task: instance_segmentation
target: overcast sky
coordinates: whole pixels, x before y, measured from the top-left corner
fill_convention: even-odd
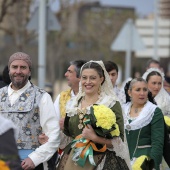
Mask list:
[[[104,4],[120,6],[127,7],[134,7],[136,11],[137,14],[146,15],[151,14],[149,13],[153,13],[154,9],[154,0],[100,0],[101,3]]]
[[[107,5],[115,6],[130,7],[134,7],[136,11],[136,13],[140,15],[141,16],[143,16],[153,13],[154,9],[154,0],[98,0],[102,3],[100,4]],[[59,0],[49,0],[50,3],[51,1],[51,6],[50,4],[52,11],[54,11],[55,12],[59,10],[59,5],[60,7]],[[33,9],[34,12],[34,8],[39,5],[38,1],[40,0],[35,0],[34,2]],[[75,0],[71,0],[73,1]],[[89,0],[87,0],[89,1],[91,1]],[[94,0],[91,0],[92,1]]]

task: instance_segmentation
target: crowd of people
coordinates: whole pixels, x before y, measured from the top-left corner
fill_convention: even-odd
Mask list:
[[[46,170],[44,169],[53,170],[113,170],[165,170],[170,167],[170,141],[169,137],[170,129],[170,105],[169,85],[169,79],[163,72],[158,61],[154,60],[149,60],[147,64],[146,71],[142,77],[132,78],[126,82],[123,90],[119,88],[116,82],[119,70],[117,64],[111,61],[92,61],[79,60],[71,61],[65,75],[68,85],[70,89],[63,91],[58,95],[53,103],[51,96],[44,90],[38,87],[31,82],[31,76],[32,62],[31,57],[27,54],[22,52],[18,52],[13,54],[9,57],[7,74],[11,80],[0,88],[0,168],[2,167],[13,170]]]

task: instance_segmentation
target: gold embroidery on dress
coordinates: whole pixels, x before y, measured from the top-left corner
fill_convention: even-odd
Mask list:
[[[78,108],[77,113],[79,117],[79,121],[78,128],[81,129],[84,127],[83,120],[86,113],[86,109],[84,107],[83,109],[79,109]]]

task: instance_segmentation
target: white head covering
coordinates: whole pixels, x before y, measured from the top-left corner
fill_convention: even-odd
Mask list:
[[[164,74],[160,69],[156,68],[150,68],[143,74],[142,78],[146,80],[149,74],[154,71],[158,72],[161,76],[162,78],[162,87],[163,85],[164,77],[165,75]]]
[[[99,64],[102,68],[104,72],[105,80],[101,86],[101,92],[99,98],[99,100],[95,103],[97,104],[101,104],[106,106],[110,108],[115,104],[118,100],[115,93],[113,89],[113,85],[112,84],[109,76],[102,61],[95,61],[91,60],[83,65],[81,68],[80,75],[81,75],[83,68],[86,64],[91,63],[95,63]],[[112,139],[112,145],[114,146],[113,150],[117,153],[115,154],[125,160],[130,170],[131,170],[130,162],[129,153],[126,140],[126,135],[125,138],[125,142],[122,142],[120,138],[116,138]],[[79,86],[79,92],[75,98],[70,100],[67,104],[66,107],[66,112],[68,116],[75,116],[73,115],[77,114],[78,104],[79,101],[85,94],[82,89],[82,86],[80,81]],[[90,108],[91,107],[87,108],[87,114],[90,114]]]
[[[113,85],[112,84],[109,76],[102,61],[94,61],[92,60],[84,64],[81,68],[80,75],[81,75],[83,67],[87,64],[90,63],[94,63],[92,62],[99,64],[102,68],[104,72],[105,80],[103,84],[101,86],[101,92],[99,98],[99,100],[95,103],[98,104],[102,104],[110,108],[115,104],[118,100],[115,93],[113,89]],[[70,100],[67,104],[66,107],[66,114],[67,112],[68,116],[72,116],[72,115],[76,114],[76,112],[78,105],[79,100],[84,96],[85,96],[85,92],[83,92],[81,82],[80,80],[79,87],[79,92],[75,98]]]
[[[160,73],[160,74],[162,78],[162,86],[160,90],[156,96],[154,98],[158,106],[162,111],[163,114],[166,115],[170,116],[170,106],[169,108],[170,102],[170,96],[164,88],[163,85],[164,77],[164,73],[162,72],[157,68],[151,68],[149,69],[144,73],[142,77],[146,80],[148,76],[151,72],[155,71],[159,73]]]

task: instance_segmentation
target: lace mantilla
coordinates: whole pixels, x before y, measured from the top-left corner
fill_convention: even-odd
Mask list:
[[[122,157],[120,158],[124,159],[129,168],[129,170],[131,169],[130,160],[128,147],[126,139],[126,136],[125,139],[124,143],[120,137],[116,137],[112,139],[113,151],[115,151],[116,155],[117,156]]]
[[[98,63],[102,68],[104,72],[105,78],[105,80],[101,87],[101,92],[98,101],[94,104],[102,104],[110,108],[117,102],[115,101],[120,101],[117,98],[115,93],[113,89],[113,85],[112,84],[109,76],[106,70],[102,61],[89,61],[91,62]],[[73,116],[78,113],[77,112],[79,102],[84,95],[85,97],[85,93],[83,92],[81,82],[79,84],[79,92],[75,98],[70,100],[71,101],[67,102],[66,108],[66,112],[69,117]],[[82,67],[83,68],[84,64]],[[80,74],[82,71],[81,69],[81,71]]]
[[[147,77],[150,73],[154,71],[158,72],[161,76],[162,78],[162,83],[164,80],[164,76],[165,76],[163,72],[159,71],[161,70],[157,68],[150,68],[143,74],[142,78],[146,80]],[[163,87],[163,82],[162,85]]]
[[[170,118],[170,105],[169,107],[170,103],[170,96],[163,87],[162,89],[161,87],[161,89],[157,95],[154,97],[156,98],[154,98],[158,106],[162,111],[163,115],[169,116]]]
[[[131,102],[125,103],[127,104],[122,105],[122,108],[124,112],[124,117],[125,129],[129,130],[133,130],[140,129],[145,126],[149,124],[151,121],[154,115],[154,112],[157,107],[157,106],[148,101],[147,102],[144,107],[141,111],[140,115],[130,123],[129,124],[128,118],[129,120],[128,116],[130,111],[130,108],[132,104]]]
[[[89,62],[94,62],[99,64],[103,69],[105,77],[105,80],[101,87],[101,92],[98,100],[95,104],[101,105],[100,104],[107,106],[106,107],[112,108],[115,105],[116,101],[119,101],[116,96],[116,95],[113,89],[113,86],[111,82],[110,78],[106,70],[102,61],[91,61]],[[112,141],[113,148],[108,148],[109,150],[117,152],[115,154],[125,160],[130,170],[130,162],[128,149],[127,147],[128,145],[122,141],[120,137],[115,137]],[[67,116],[71,117],[77,114],[78,106],[79,108],[79,103],[82,97],[86,95],[85,94],[82,89],[81,83],[80,81],[79,88],[79,92],[75,98],[70,100],[67,104],[66,107]],[[105,157],[99,166],[98,166],[97,170],[103,169],[104,161],[105,163]],[[90,114],[90,106],[86,108],[87,112],[87,114]],[[83,69],[83,66],[82,67]]]
[[[78,105],[78,101],[73,98],[74,99],[69,100],[66,105],[66,110],[68,118],[69,117],[71,117],[77,114],[77,110],[78,110],[80,106]],[[110,108],[114,106],[115,102],[111,96],[107,96],[103,94],[105,93],[101,93],[99,98],[97,102],[95,104],[101,105],[99,104],[101,104],[106,106]],[[89,106],[86,108],[87,112],[86,114],[90,114],[90,107],[92,106]]]
[[[155,68],[151,68],[147,70],[142,77],[146,80],[147,77],[149,73],[153,72],[151,71],[155,71],[159,73],[160,73],[160,74],[162,78],[162,87],[158,93],[155,97],[156,98],[154,98],[158,106],[162,111],[163,114],[169,116],[170,118],[170,106],[169,108],[170,101],[170,97],[166,90],[164,89],[163,85],[164,77],[164,73],[159,70],[160,69]]]

